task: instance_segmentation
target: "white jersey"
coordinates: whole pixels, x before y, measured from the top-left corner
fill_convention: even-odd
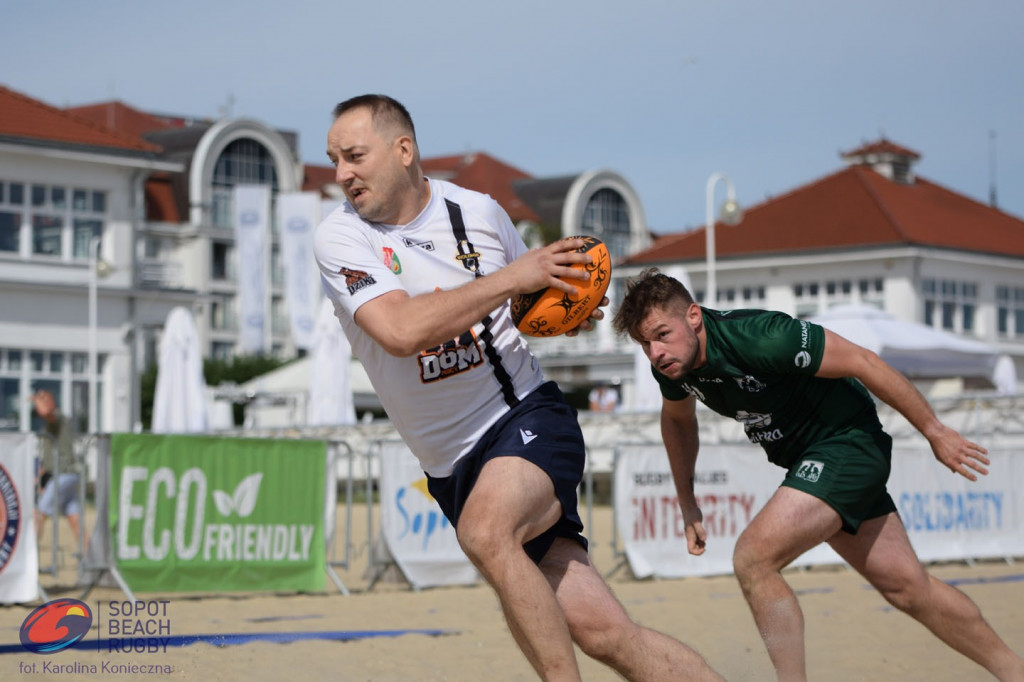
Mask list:
[[[509,306],[506,302],[470,330],[439,347],[426,349],[416,356],[401,358],[389,354],[353,321],[359,306],[391,290],[405,290],[411,297],[441,289],[452,289],[494,272],[528,250],[504,210],[488,196],[441,181],[430,180],[430,201],[412,222],[398,226],[370,223],[362,219],[348,202],[331,213],[316,229],[315,252],[323,285],[355,353],[361,361],[391,421],[428,474],[439,478],[450,474],[456,461],[470,450],[493,423],[543,382],[539,366],[511,319]]]

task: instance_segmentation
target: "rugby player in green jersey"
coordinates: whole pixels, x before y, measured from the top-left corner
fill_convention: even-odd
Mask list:
[[[939,463],[974,482],[990,463],[985,449],[940,422],[923,395],[903,376],[870,351],[814,324],[777,312],[754,310],[716,311],[700,307],[681,283],[651,268],[630,281],[614,321],[615,330],[640,342],[662,390],[661,429],[679,499],[690,554],[704,553],[706,535],[692,486],[699,444],[696,399],[718,413],[743,422],[749,439],[764,448],[770,461],[788,470],[783,483],[737,540],[733,560],[735,573],[780,680],[806,680],[803,616],[795,594],[782,577],[781,570],[806,551],[825,541],[892,604],[915,618],[947,644],[987,669],[1000,680],[1024,680],[1024,663],[988,625],[977,606],[963,593],[929,575],[915,554],[886,486],[890,468],[892,439],[882,430],[870,392],[902,414],[928,441]]]

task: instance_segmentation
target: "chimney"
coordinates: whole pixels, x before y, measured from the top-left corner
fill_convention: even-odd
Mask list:
[[[913,166],[921,157],[917,152],[896,144],[882,137],[878,141],[864,144],[860,147],[840,155],[842,160],[850,166],[868,166],[881,175],[898,184],[912,184],[916,181]]]

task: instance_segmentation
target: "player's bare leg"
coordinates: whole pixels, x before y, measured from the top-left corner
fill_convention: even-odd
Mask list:
[[[457,533],[462,548],[490,585],[495,589],[511,632],[526,657],[543,680],[579,680],[580,676],[571,637],[565,617],[549,582],[523,549],[523,543],[545,531],[556,523],[561,514],[561,506],[556,497],[551,479],[536,465],[517,457],[496,457],[484,465],[460,515]]]
[[[610,666],[628,680],[636,682],[675,680],[723,680],[698,653],[677,640],[659,632],[636,625],[591,563],[587,552],[575,541],[559,537],[539,565],[548,578],[565,613],[573,639],[587,655]]]
[[[780,682],[801,682],[806,680],[803,614],[795,594],[782,577],[781,570],[803,553],[835,534],[842,525],[838,514],[821,500],[788,487],[780,487],[738,539],[734,553],[734,570]]]
[[[898,514],[891,514],[864,522],[856,535],[840,533],[830,540],[831,546],[875,587],[893,606],[915,618],[945,643],[985,668],[1001,681],[1024,682],[1024,663],[992,629],[985,620],[976,604],[961,591],[929,575],[915,554]]]

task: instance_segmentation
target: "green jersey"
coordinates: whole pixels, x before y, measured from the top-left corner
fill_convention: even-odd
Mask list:
[[[852,429],[875,431],[881,429],[874,403],[866,389],[855,379],[828,379],[815,377],[824,354],[825,332],[821,326],[777,312],[753,310],[716,311],[702,308],[706,338],[706,364],[675,381],[651,368],[668,400],[680,400],[692,395],[719,414],[741,422],[750,441],[763,447],[772,463],[788,468],[810,445]]]

